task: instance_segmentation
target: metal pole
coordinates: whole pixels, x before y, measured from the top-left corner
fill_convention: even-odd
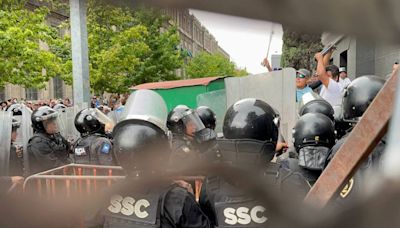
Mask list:
[[[71,32],[72,52],[73,74],[73,87],[74,105],[88,103],[90,102],[89,79],[88,51],[88,41],[86,19],[86,0],[70,0],[70,12]]]
[[[270,44],[271,46],[272,39],[274,32],[273,27],[274,29],[274,24],[272,24],[271,29],[269,40],[267,50],[266,58],[268,58],[270,49]]]

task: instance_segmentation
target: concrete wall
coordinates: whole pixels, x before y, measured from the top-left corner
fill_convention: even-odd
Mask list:
[[[365,75],[371,75],[375,74],[375,49],[374,45],[357,41],[356,64],[356,77],[362,76]]]
[[[333,62],[335,65],[340,66],[340,53],[347,50],[347,68],[348,74],[351,79],[364,75],[376,75],[384,78],[391,73],[393,64],[396,61],[400,62],[400,46],[378,45],[358,41],[354,38],[349,38],[347,37],[337,44],[337,49],[333,56]],[[335,35],[324,33],[321,38],[323,44],[327,45],[338,37]]]
[[[379,45],[381,46],[376,46],[375,51],[375,74],[382,77],[386,77],[387,75],[391,73],[393,64],[395,61],[400,62],[400,46],[391,46],[387,45],[385,46]]]

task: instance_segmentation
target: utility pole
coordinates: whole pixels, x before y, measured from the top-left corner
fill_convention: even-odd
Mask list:
[[[71,30],[72,52],[73,74],[73,93],[74,105],[78,105],[89,104],[90,100],[89,68],[88,59],[88,37],[87,33],[86,12],[86,0],[70,0],[70,14]]]

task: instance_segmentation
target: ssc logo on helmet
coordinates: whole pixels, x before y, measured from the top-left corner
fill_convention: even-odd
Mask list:
[[[235,224],[247,225],[251,223],[252,222],[259,224],[265,223],[265,222],[269,219],[262,214],[264,213],[266,209],[262,206],[256,206],[250,209],[247,207],[240,207],[236,209],[234,208],[229,207],[224,209],[223,213],[225,218],[224,222],[229,225],[237,225]]]
[[[342,198],[346,198],[351,191],[354,185],[354,180],[355,179],[351,178],[348,183],[348,185],[347,183],[341,192],[340,191],[340,195]]]
[[[112,213],[116,214],[120,213],[126,216],[129,216],[134,215],[139,218],[143,219],[149,216],[149,213],[145,210],[150,206],[150,202],[148,200],[144,199],[135,200],[134,198],[127,196],[128,197],[123,197],[120,195],[115,195],[111,197],[110,203],[111,205],[106,209]]]

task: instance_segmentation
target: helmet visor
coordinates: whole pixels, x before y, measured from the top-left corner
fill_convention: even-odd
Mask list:
[[[197,132],[205,128],[205,127],[197,113],[192,111],[193,110],[189,110],[183,114],[182,120],[185,126],[186,134],[190,136],[194,136],[196,132]]]
[[[115,125],[115,123],[112,118],[110,118],[107,116],[102,112],[98,109],[94,109],[94,111],[90,114],[94,117],[100,122],[105,125],[105,131],[107,132],[111,132]]]
[[[49,119],[43,120],[43,125],[45,130],[47,134],[54,134],[59,133],[59,128],[60,130],[58,123],[58,121],[54,118]]]

